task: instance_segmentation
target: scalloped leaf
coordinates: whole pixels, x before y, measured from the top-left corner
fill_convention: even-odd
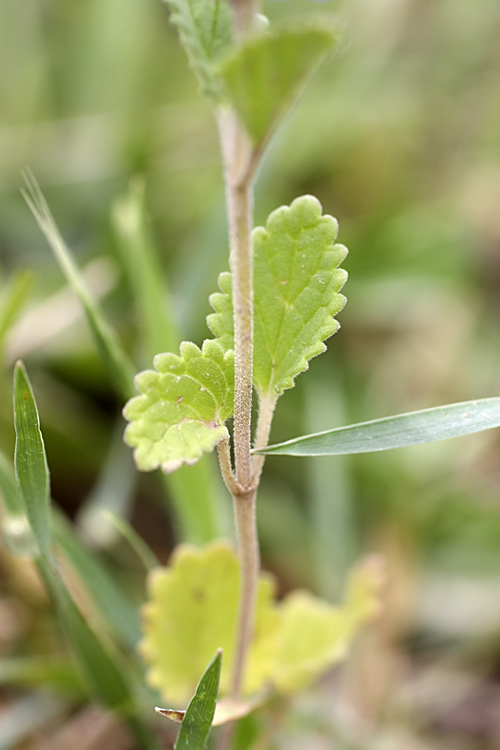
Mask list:
[[[210,452],[228,433],[224,423],[233,413],[234,391],[234,354],[230,351],[225,353],[218,342],[206,340],[201,350],[192,342],[183,342],[180,347],[180,356],[169,353],[157,355],[154,360],[155,370],[143,371],[136,376],[135,383],[142,394],[130,400],[123,410],[124,417],[130,422],[125,431],[125,442],[134,449],[134,456],[138,468],[143,471],[150,471],[160,467],[167,474],[184,464],[193,464],[199,459],[204,451]]]
[[[140,646],[141,653],[151,668],[148,673],[148,682],[160,691],[167,702],[183,706],[193,693],[199,676],[216,648],[222,648],[224,654],[219,691],[228,694],[234,653],[234,635],[237,618],[239,585],[239,561],[233,549],[225,542],[215,542],[200,550],[183,544],[175,550],[168,568],[157,568],[149,577],[150,602],[143,608],[145,637]],[[270,578],[260,575],[254,631],[257,639],[274,625],[274,615],[272,608],[274,587]]]
[[[177,29],[182,43],[188,56],[191,67],[197,76],[203,92],[219,101],[223,98],[221,82],[219,77],[214,68],[214,62],[231,47],[232,39],[232,22],[230,5],[228,0],[166,0],[171,10],[170,20]]]
[[[327,53],[333,50],[336,44],[336,35],[329,23],[311,25],[309,21],[307,26],[279,28],[267,34],[250,39],[228,55],[219,68],[230,100],[240,117],[254,143],[258,145],[266,141],[278,123],[300,93],[305,84],[319,66]]]
[[[348,252],[344,245],[334,244],[339,227],[333,217],[322,214],[321,204],[312,196],[298,197],[289,207],[278,208],[269,216],[266,227],[253,230],[254,265],[254,384],[261,397],[267,394],[281,394],[285,389],[293,387],[294,378],[308,367],[308,360],[326,350],[323,341],[338,330],[340,324],[333,318],[343,307],[346,300],[339,292],[347,278],[347,271],[337,268]],[[225,272],[218,278],[221,292],[211,295],[210,302],[216,313],[208,316],[207,323],[225,350],[234,348],[231,275]]]
[[[182,705],[189,699],[203,666],[215,648],[223,648],[225,656],[220,685],[221,694],[229,692],[239,593],[239,563],[235,552],[226,543],[215,543],[202,550],[181,546],[175,551],[170,566],[153,571],[149,583],[150,601],[144,608],[145,637],[140,646],[142,654],[150,666],[147,679],[168,701]],[[253,637],[244,683],[244,695],[255,695],[272,688],[281,693],[291,692],[307,685],[344,655],[357,629],[378,610],[379,568],[371,563],[354,570],[349,583],[347,600],[343,606],[337,607],[304,592],[294,592],[277,604],[273,582],[261,573]]]

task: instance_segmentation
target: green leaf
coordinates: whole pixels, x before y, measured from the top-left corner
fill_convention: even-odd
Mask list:
[[[146,726],[142,723],[128,677],[117,656],[107,649],[89,626],[72,599],[61,578],[50,548],[51,537],[49,499],[50,495],[48,470],[43,440],[40,430],[38,413],[30,383],[22,362],[15,366],[14,385],[14,419],[16,431],[15,465],[20,491],[29,521],[40,551],[37,563],[48,590],[55,602],[60,620],[77,659],[83,676],[90,693],[106,707],[113,710],[125,718],[141,748],[151,750],[157,747]]]
[[[337,221],[330,216],[321,214],[321,205],[313,196],[302,196],[294,201],[290,207],[281,207],[270,215],[265,228],[256,228],[253,233],[254,259],[254,383],[261,396],[281,394],[285,388],[292,388],[294,378],[308,367],[308,360],[326,350],[323,341],[338,330],[340,324],[333,318],[345,305],[345,297],[338,293],[346,281],[347,273],[338,267],[348,252],[343,245],[333,245],[338,229]],[[231,276],[223,273],[219,281],[222,293],[212,295],[209,300],[217,313],[208,316],[207,322],[223,347],[229,349],[234,347],[231,290]]]
[[[134,648],[140,637],[139,619],[136,607],[128,597],[120,584],[100,559],[86,547],[76,534],[74,529],[61,513],[56,512],[54,516],[54,535],[59,550],[63,552],[65,557],[82,582],[98,613],[105,621],[115,638],[126,647]]]
[[[140,645],[141,652],[151,667],[147,676],[151,685],[160,690],[167,701],[183,705],[192,693],[197,677],[214,649],[221,647],[225,655],[220,684],[221,695],[229,693],[239,595],[239,562],[236,554],[226,543],[214,543],[199,551],[186,546],[176,549],[169,568],[161,568],[153,572],[149,581],[150,600],[144,609],[145,638]],[[252,641],[244,682],[244,696],[254,695],[271,687],[282,693],[301,688],[343,656],[357,629],[376,612],[380,573],[377,567],[371,564],[354,570],[346,601],[341,607],[335,607],[312,596],[297,592],[276,603],[273,583],[264,573],[260,576]]]
[[[6,335],[15,319],[26,298],[28,290],[32,282],[32,274],[27,271],[17,271],[9,280],[6,286],[2,291],[0,302],[0,346],[2,346]]]
[[[123,412],[126,419],[130,421],[125,433],[125,442],[135,448],[134,455],[138,468],[146,472],[161,467],[166,474],[185,464],[195,463],[205,451],[210,451],[228,434],[223,422],[232,415],[234,395],[234,352],[224,353],[218,342],[206,340],[201,350],[190,342],[182,342],[179,356],[170,353],[157,355],[154,361],[156,371],[144,371],[136,377],[135,382],[142,394],[129,401]]]
[[[213,721],[220,678],[222,651],[219,649],[202,676],[185,714],[175,745],[173,750],[203,750],[209,732]]]
[[[223,693],[229,693],[234,650],[235,624],[237,620],[239,583],[239,563],[235,552],[226,542],[214,542],[201,550],[182,544],[173,553],[169,567],[157,568],[149,577],[150,601],[144,606],[144,639],[140,645],[140,651],[151,668],[146,676],[150,685],[160,690],[167,703],[183,707],[193,693],[200,674],[216,649],[221,648],[224,654],[220,686]],[[255,621],[255,633],[259,635],[271,626],[274,618],[271,607],[274,590],[271,580],[261,575],[259,583]]]
[[[145,206],[145,186],[143,180],[135,178],[130,183],[128,193],[115,202],[112,212],[112,222],[119,241],[119,246],[132,289],[147,363],[151,361],[157,353],[175,350],[180,342],[170,307],[164,274],[148,227]]]
[[[433,442],[480,432],[500,426],[500,398],[496,397],[452,404],[365,422],[301,437],[261,449],[258,453],[303,456],[340,455],[372,452]]]
[[[220,70],[230,100],[240,117],[254,143],[259,145],[266,141],[274,129],[326,55],[333,50],[336,44],[336,36],[327,23],[321,26],[307,24],[300,27],[283,28],[251,39],[235,50],[221,63]]]
[[[222,89],[220,81],[214,66],[215,61],[231,46],[232,36],[232,20],[230,6],[228,0],[166,0],[171,10],[171,20],[178,30],[181,41],[187,53],[191,67],[197,76],[203,92],[219,101],[222,97]]]
[[[52,537],[49,498],[50,498],[49,475],[42,435],[40,429],[39,417],[30,383],[24,365],[19,361],[14,368],[14,419],[16,434],[15,463],[16,474],[26,515],[29,521],[41,553],[45,555],[49,555],[49,547]]]
[[[25,170],[24,175],[26,187],[22,192],[64,275],[68,284],[80,302],[84,310],[100,355],[118,392],[126,399],[133,395],[133,378],[134,370],[116,335],[115,331],[110,327],[99,305],[89,291],[60,233],[38,184],[31,172]]]
[[[344,657],[360,626],[379,612],[378,592],[384,580],[379,558],[371,558],[354,568],[349,577],[346,600],[341,606],[336,606],[318,598],[306,591],[294,591],[287,595],[278,606],[279,621],[274,631],[266,641],[262,641],[261,648],[254,655],[254,659],[260,664],[262,681],[271,680],[276,690],[284,694],[304,689],[321,673]]]
[[[113,224],[120,241],[119,245],[129,277],[139,324],[144,342],[144,352],[149,363],[160,352],[175,351],[180,343],[169,298],[169,294],[151,233],[148,229],[143,182],[135,178],[131,183],[128,194],[115,203],[112,215]],[[207,456],[201,459],[195,467],[185,467],[164,478],[168,493],[174,505],[181,538],[194,543],[204,543],[220,536],[222,529],[220,495],[214,481],[212,468],[207,462],[211,459]]]
[[[3,658],[0,662],[0,685],[5,686],[38,687],[45,688],[50,687],[58,690],[66,696],[69,692],[80,696],[83,691],[81,679],[78,673],[73,660],[68,657],[43,657],[29,657]]]
[[[0,450],[0,493],[7,512],[14,516],[24,516],[25,510],[22,499],[20,495],[12,465],[3,453]]]
[[[129,544],[141,561],[147,571],[152,570],[159,565],[158,559],[155,554],[149,546],[136,531],[130,523],[126,519],[108,511],[102,511],[102,518],[106,520],[115,527],[120,534]]]

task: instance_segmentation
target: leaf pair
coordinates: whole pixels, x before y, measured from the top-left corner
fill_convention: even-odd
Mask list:
[[[183,545],[175,551],[170,567],[158,569],[151,574],[149,585],[150,601],[144,608],[145,638],[141,645],[142,654],[151,667],[148,676],[150,684],[159,689],[168,701],[183,705],[192,693],[199,675],[215,650],[221,647],[225,653],[221,677],[221,693],[228,693],[233,659],[239,588],[239,562],[233,550],[226,543],[215,543],[200,551]],[[304,687],[343,656],[359,626],[376,612],[380,572],[372,564],[355,569],[351,578],[345,603],[338,608],[303,592],[295,592],[276,603],[274,585],[268,576],[260,575],[253,637],[244,684],[244,695],[254,695],[270,687],[281,693],[289,693]]]
[[[202,90],[220,105],[230,104],[237,112],[255,146],[260,147],[268,140],[274,129],[326,55],[336,47],[337,37],[330,21],[323,18],[320,22],[308,21],[299,25],[271,28],[263,34],[261,30],[237,47],[233,45],[232,14],[229,0],[166,0],[171,9],[171,21],[176,27],[193,69],[199,80]]]
[[[271,214],[265,228],[256,228],[253,233],[254,267],[254,384],[261,398],[276,399],[284,390],[293,386],[294,378],[308,366],[308,360],[325,350],[324,340],[335,332],[340,324],[333,317],[344,307],[345,299],[339,292],[346,280],[347,273],[338,267],[348,251],[343,245],[333,245],[339,227],[331,216],[323,216],[319,202],[310,195],[295,200],[290,207],[281,207]],[[147,472],[160,466],[166,472],[173,471],[183,463],[193,464],[204,451],[209,451],[228,434],[223,422],[233,415],[234,385],[234,356],[233,311],[230,274],[224,273],[219,280],[221,292],[211,296],[210,301],[216,312],[208,317],[208,324],[218,339],[206,341],[201,350],[191,343],[183,342],[179,356],[168,354],[159,355],[153,360],[157,371],[145,371],[137,376],[136,383],[142,394],[128,402],[123,414],[130,422],[125,435],[126,442],[135,449],[137,467]]]

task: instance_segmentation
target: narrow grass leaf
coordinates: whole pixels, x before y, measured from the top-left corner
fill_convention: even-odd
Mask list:
[[[222,651],[219,649],[201,678],[194,695],[190,702],[183,720],[175,745],[173,750],[203,750],[209,732],[214,718],[221,668]]]
[[[67,657],[60,657],[43,656],[39,657],[25,657],[3,658],[0,662],[0,685],[5,686],[38,687],[55,689],[66,695],[70,692],[81,696],[84,690],[80,676],[73,660]]]
[[[1,524],[1,539],[8,552],[15,557],[34,559],[39,556],[39,550],[26,515],[24,504],[20,494],[12,464],[0,450],[0,476]]]
[[[500,426],[500,398],[496,397],[452,404],[365,422],[301,437],[282,443],[270,446],[257,452],[267,454],[301,456],[342,455],[373,452],[433,442],[480,432]]]
[[[64,275],[68,284],[80,302],[84,310],[99,352],[116,387],[125,400],[134,394],[133,378],[134,370],[116,335],[115,331],[110,327],[99,305],[89,291],[60,233],[44,197],[36,180],[30,171],[25,171],[24,176],[26,187],[22,192]]]
[[[159,566],[160,564],[157,557],[151,549],[135,530],[131,524],[127,520],[108,511],[103,511],[102,517],[112,524],[119,533],[130,545],[148,572]]]
[[[54,517],[54,535],[58,548],[62,551],[82,582],[100,614],[104,619],[117,640],[125,647],[132,648],[136,645],[140,637],[140,630],[139,619],[136,607],[126,595],[120,583],[114,577],[97,555],[89,550],[78,537],[72,526],[61,513],[56,513]]]
[[[51,539],[51,524],[49,500],[50,494],[49,473],[37,409],[30,383],[23,362],[17,362],[14,372],[14,419],[16,434],[15,465],[16,473],[25,511],[41,553],[48,556]]]
[[[146,362],[151,362],[155,355],[168,351],[174,351],[180,343],[169,302],[169,297],[165,282],[165,278],[151,234],[148,228],[145,207],[145,188],[143,180],[136,178],[130,184],[128,193],[116,201],[112,213],[112,224],[118,239],[118,244],[127,272],[130,284],[132,288],[139,326],[141,330]]]
[[[39,548],[40,554],[37,563],[48,590],[55,602],[60,621],[76,656],[83,676],[90,693],[103,705],[116,712],[126,720],[140,747],[144,750],[156,750],[157,745],[138,715],[138,710],[129,679],[119,660],[100,640],[89,626],[72,599],[61,578],[51,550],[50,497],[48,470],[43,440],[40,430],[38,413],[32,389],[24,365],[17,363],[14,376],[14,419],[16,431],[15,465],[20,491],[31,527]]]
[[[25,509],[23,503],[16,481],[15,475],[11,463],[0,450],[0,492],[2,496],[5,509],[9,514],[23,516],[25,515]]]
[[[10,328],[25,300],[33,278],[31,273],[27,271],[17,271],[9,280],[3,291],[0,303],[0,346],[3,345],[4,337]]]

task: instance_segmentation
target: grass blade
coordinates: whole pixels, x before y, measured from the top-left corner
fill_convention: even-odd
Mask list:
[[[29,521],[41,554],[48,556],[52,536],[49,499],[50,495],[49,482],[49,473],[36,405],[30,383],[23,362],[18,362],[15,367],[14,376],[14,419],[16,434],[15,465],[17,479],[26,515]]]
[[[108,521],[129,544],[136,554],[148,572],[159,566],[160,564],[159,560],[151,549],[135,530],[131,524],[127,520],[108,511],[102,511],[102,517]]]
[[[24,173],[26,188],[22,193],[50,247],[68,284],[82,305],[100,354],[117,389],[125,400],[136,394],[133,383],[134,370],[116,335],[115,331],[110,327],[99,305],[89,291],[60,233],[38,184],[32,173],[26,169]]]
[[[13,470],[11,464],[4,454],[0,450],[0,492],[6,512],[14,516],[25,516],[25,510],[18,488]]]
[[[219,649],[202,676],[198,685],[194,696],[190,702],[183,720],[175,745],[173,750],[203,750],[209,732],[213,721],[219,684],[221,668],[222,651]]]
[[[157,746],[147,727],[141,722],[132,688],[125,670],[117,656],[107,649],[89,626],[72,599],[61,578],[51,550],[50,505],[49,476],[43,440],[40,430],[38,413],[31,386],[24,365],[20,362],[16,365],[14,379],[14,420],[16,431],[15,463],[20,492],[33,533],[38,544],[40,555],[37,561],[40,572],[55,603],[59,618],[78,661],[82,675],[91,695],[102,704],[115,712],[126,720],[140,747],[144,750],[156,750]]]
[[[0,346],[3,346],[4,338],[14,321],[26,298],[30,286],[32,282],[32,273],[25,271],[19,271],[12,276],[3,292],[0,304]]]
[[[104,618],[117,640],[124,646],[128,648],[134,648],[140,637],[140,630],[138,613],[136,608],[125,594],[119,583],[96,555],[89,551],[75,533],[72,527],[61,513],[56,513],[54,519],[54,536],[58,546],[80,578],[100,615]]]
[[[165,275],[162,270],[153,240],[147,226],[144,195],[145,187],[143,181],[136,178],[131,182],[128,194],[116,201],[112,213],[112,223],[119,241],[118,245],[127,271],[137,310],[137,316],[144,344],[145,364],[149,366],[156,354],[168,351],[176,351],[180,342],[173,316],[170,308],[169,297],[164,281]]]
[[[58,691],[65,695],[69,693],[81,696],[83,689],[81,680],[73,660],[67,657],[57,657],[44,656],[40,657],[19,657],[3,658],[0,663],[0,686],[40,687],[45,688],[49,687]]]
[[[301,437],[271,446],[258,452],[267,454],[301,456],[344,455],[380,451],[426,443],[472,434],[500,426],[500,398],[496,397],[447,405],[351,425]]]

